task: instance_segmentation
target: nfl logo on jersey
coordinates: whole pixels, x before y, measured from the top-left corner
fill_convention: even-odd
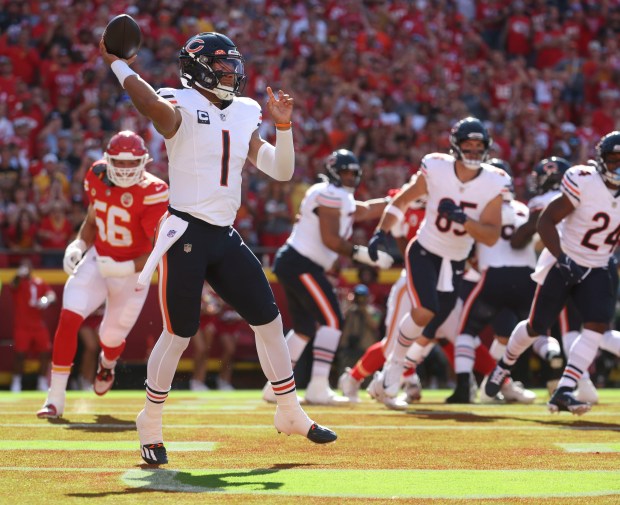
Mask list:
[[[190,243],[185,243],[183,249],[185,253],[190,253],[192,249],[192,244]]]

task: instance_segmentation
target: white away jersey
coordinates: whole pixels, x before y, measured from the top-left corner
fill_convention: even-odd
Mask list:
[[[620,198],[614,198],[614,192],[607,188],[601,176],[594,167],[583,165],[571,167],[564,175],[561,186],[561,191],[571,202],[575,206],[575,210],[565,217],[561,237],[561,246],[563,251],[578,264],[587,267],[602,267],[607,266],[609,259],[617,244],[620,236]]]
[[[536,264],[536,255],[533,241],[530,241],[524,248],[516,249],[511,246],[510,241],[516,229],[526,222],[529,216],[529,211],[526,205],[516,200],[512,200],[509,202],[503,202],[502,207],[502,228],[500,238],[493,246],[489,246],[479,243],[477,244],[478,264],[481,271],[485,270],[490,267],[517,267],[526,266],[533,269]]]
[[[421,165],[421,174],[425,177],[427,186],[427,203],[425,219],[417,235],[417,240],[423,247],[436,255],[458,261],[467,258],[475,240],[464,230],[462,225],[439,217],[437,211],[440,201],[445,198],[453,200],[456,204],[461,206],[468,217],[478,220],[485,207],[492,199],[501,194],[503,189],[510,182],[507,174],[502,170],[487,164],[482,164],[482,169],[477,177],[467,182],[462,182],[457,178],[455,170],[455,157],[440,153],[434,153],[424,156]]]
[[[235,97],[227,108],[220,110],[195,89],[161,88],[157,94],[176,106],[182,116],[181,126],[171,139],[165,139],[169,162],[170,204],[174,209],[188,213],[197,218],[218,226],[228,226],[233,224],[241,201],[241,188],[242,170],[247,158],[251,136],[261,122],[261,109],[258,103],[252,99],[244,97]]]
[[[551,190],[541,195],[537,195],[531,198],[528,203],[528,207],[531,214],[532,213],[544,210],[550,202],[562,193],[558,190]]]
[[[347,240],[351,235],[356,204],[353,195],[345,189],[326,182],[322,182],[309,187],[301,203],[297,219],[287,243],[304,256],[321,266],[326,270],[330,269],[338,257],[338,253],[328,248],[323,242],[320,232],[319,218],[316,209],[321,206],[340,209],[339,236]]]

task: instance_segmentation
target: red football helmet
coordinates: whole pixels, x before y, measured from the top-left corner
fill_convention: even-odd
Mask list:
[[[117,186],[122,187],[128,187],[137,184],[141,180],[146,164],[150,161],[148,152],[143,139],[135,133],[126,129],[114,135],[110,140],[104,154],[104,158],[107,164],[107,175],[110,181]]]

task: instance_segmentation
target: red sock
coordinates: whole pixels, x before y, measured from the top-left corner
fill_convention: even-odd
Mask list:
[[[476,348],[475,355],[474,371],[484,376],[489,375],[493,370],[495,368],[496,362],[491,355],[487,347],[483,343]]]
[[[350,375],[359,382],[381,368],[385,362],[385,358],[381,341],[379,341],[369,347],[353,368]]]
[[[78,331],[84,319],[83,317],[74,312],[62,308],[60,315],[58,324],[54,338],[53,347],[52,361],[54,365],[63,367],[72,365],[77,350],[78,336]]]
[[[443,351],[452,369],[454,369],[454,346],[452,342],[447,341],[446,343],[441,346],[441,348]]]
[[[404,376],[402,377],[409,377],[413,375],[416,372],[416,368],[414,367],[409,367],[405,366],[405,369],[402,375]]]
[[[102,349],[105,359],[111,362],[115,361],[119,358],[123,351],[127,342],[125,340],[121,345],[112,348],[105,345],[100,341],[99,343]]]

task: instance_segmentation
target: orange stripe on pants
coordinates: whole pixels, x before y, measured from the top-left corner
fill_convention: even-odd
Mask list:
[[[317,305],[325,320],[327,326],[336,329],[340,329],[339,320],[331,305],[331,304],[318,283],[314,279],[310,274],[302,274],[300,277],[301,282],[306,288]]]

